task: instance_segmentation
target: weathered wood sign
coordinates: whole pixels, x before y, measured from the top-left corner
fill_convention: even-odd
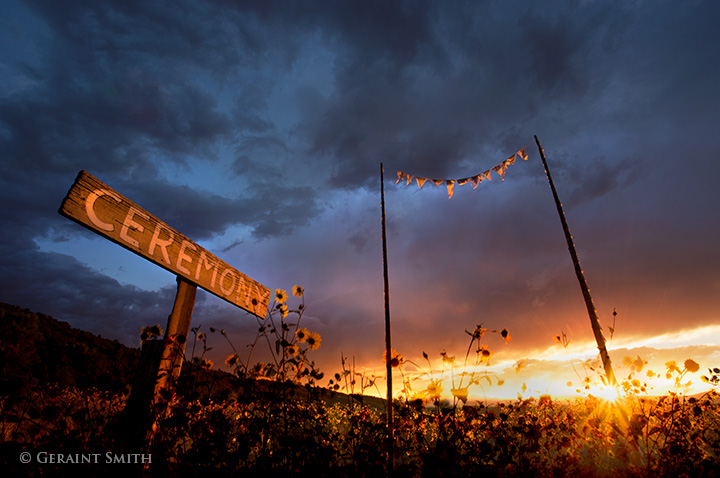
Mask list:
[[[59,209],[60,214],[80,224],[217,296],[261,318],[265,317],[270,297],[270,290],[232,267],[117,192],[85,171],[81,170]]]
[[[171,392],[182,368],[186,343],[198,286],[261,318],[265,318],[270,298],[270,290],[235,269],[85,171],[80,171],[62,203],[59,213],[177,275],[177,292],[162,343],[144,343],[140,364],[146,364],[138,372],[135,384],[124,408],[130,440],[144,442],[149,429],[153,434],[156,427],[152,424],[157,417],[152,414],[153,407],[164,402],[163,391]]]

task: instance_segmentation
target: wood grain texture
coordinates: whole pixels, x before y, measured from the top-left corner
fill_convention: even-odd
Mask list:
[[[59,209],[60,214],[84,226],[108,239],[229,302],[261,318],[265,318],[270,298],[270,290],[237,270],[85,171],[81,170]]]

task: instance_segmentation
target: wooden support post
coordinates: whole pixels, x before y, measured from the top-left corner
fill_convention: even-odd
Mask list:
[[[545,170],[546,174],[555,202],[573,264],[576,275],[579,282],[588,312],[593,332],[596,340],[607,379],[609,385],[615,387],[617,383],[607,349],[605,341],[594,304],[578,258],[576,250],[558,194],[551,177],[544,153],[536,135],[535,139]]]
[[[164,338],[164,347],[158,370],[153,402],[157,403],[162,400],[161,394],[162,390],[174,387],[174,382],[179,376],[183,365],[185,348],[188,338],[188,334],[196,296],[197,286],[178,275],[177,280],[177,292],[172,312],[168,320]]]
[[[154,405],[161,405],[167,392],[172,392],[182,368],[186,344],[198,286],[262,319],[266,316],[271,290],[232,267],[85,171],[80,171],[62,203],[58,213],[177,275],[178,288],[174,306],[168,321],[164,341],[147,341],[143,346],[141,361],[132,391],[117,425],[118,435],[135,449],[144,441],[149,424],[156,418]]]
[[[177,280],[178,286],[174,305],[167,324],[164,340],[148,340],[143,343],[141,356],[136,377],[124,409],[117,424],[117,436],[130,450],[140,451],[146,448],[153,434],[153,423],[157,417],[155,408],[162,400],[163,388],[171,393],[182,368],[185,347],[197,289],[195,285],[178,276]]]

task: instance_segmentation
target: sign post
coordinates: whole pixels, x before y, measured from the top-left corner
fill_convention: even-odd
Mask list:
[[[154,397],[158,397],[162,389],[168,387],[179,377],[183,362],[185,347],[187,340],[197,290],[197,286],[178,276],[177,281],[177,292],[172,312],[168,319],[164,340],[165,344],[160,361],[158,375],[154,390]]]
[[[148,356],[145,361],[152,376],[152,403],[158,403],[162,388],[171,387],[180,373],[198,286],[223,299],[261,318],[266,315],[270,297],[270,290],[232,267],[85,171],[80,171],[62,203],[58,213],[177,275],[178,290],[172,312],[169,317],[162,349],[148,347]],[[133,408],[149,410],[151,403],[136,403]],[[138,401],[147,402],[148,392],[132,393],[141,397]]]

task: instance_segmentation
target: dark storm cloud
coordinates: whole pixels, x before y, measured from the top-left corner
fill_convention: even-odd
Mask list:
[[[268,46],[267,30],[255,26],[253,20],[231,15],[227,18],[215,16],[220,12],[212,8],[192,5],[164,5],[152,2],[101,2],[85,5],[72,2],[62,9],[56,9],[52,2],[36,2],[33,9],[49,24],[51,40],[41,43],[41,66],[32,66],[23,59],[15,59],[16,68],[30,70],[41,85],[5,101],[2,120],[7,128],[12,159],[34,157],[33,166],[47,169],[63,158],[63,167],[73,163],[77,167],[100,158],[108,171],[126,173],[135,169],[154,171],[148,154],[153,151],[175,161],[188,161],[191,151],[193,161],[216,156],[206,145],[248,131],[266,130],[270,127],[259,110],[265,103],[257,100],[259,79],[251,74],[238,79],[240,69],[263,66],[259,57]],[[209,81],[218,81],[236,90],[242,98],[234,114],[205,88]]]
[[[212,73],[218,55],[226,57],[244,45],[229,41],[226,45],[218,34],[210,35],[211,20],[218,13],[201,8],[189,15],[185,8],[170,8],[153,3],[100,2],[85,6],[72,3],[65,9],[56,9],[52,3],[36,2],[34,8],[54,30],[55,36],[48,44],[41,67],[35,69],[17,59],[20,69],[30,69],[40,85],[20,95],[4,98],[0,121],[4,128],[5,178],[13,182],[18,176],[32,174],[37,182],[51,174],[74,169],[89,169],[100,177],[118,175],[132,180],[134,188],[120,190],[129,196],[137,188],[136,201],[143,203],[151,195],[168,222],[186,226],[188,234],[201,238],[223,231],[229,223],[251,223],[261,237],[304,222],[314,212],[312,197],[302,187],[286,197],[272,197],[265,187],[255,196],[251,187],[247,197],[233,200],[167,184],[158,178],[157,156],[182,163],[212,159],[216,156],[207,145],[247,131],[254,133],[266,131],[271,127],[258,111],[265,103],[256,99],[260,93],[256,87],[248,88],[250,95],[241,95],[234,113],[224,112],[216,97],[208,93],[202,81],[187,80],[197,68],[207,67]],[[288,222],[271,217],[286,212],[297,201],[307,204],[305,217]],[[260,140],[252,136],[239,142],[247,150],[247,143]],[[213,214],[201,214],[202,209],[211,205]],[[236,28],[252,30],[251,21]],[[246,42],[252,46],[261,41],[247,37]],[[228,29],[233,21],[223,21]],[[42,194],[32,200],[42,201]]]
[[[629,26],[626,8],[601,2],[581,5],[576,2],[572,2],[555,13],[555,18],[548,18],[547,12],[544,8],[526,13],[520,18],[518,25],[522,31],[520,42],[527,46],[523,56],[526,61],[525,69],[532,76],[533,84],[539,94],[582,96],[588,93],[588,89],[591,85],[597,88],[598,80],[607,81],[612,72],[602,70],[612,62],[611,58],[623,46],[626,30]],[[599,93],[594,89],[593,94]]]
[[[129,336],[157,314],[161,325],[170,308],[173,287],[156,294],[125,286],[67,256],[41,251],[34,241],[71,245],[81,229],[57,215],[57,208],[79,169],[86,170],[194,240],[220,239],[229,261],[246,254],[268,282],[302,283],[310,295],[308,324],[325,327],[322,354],[337,357],[339,349],[376,356],[371,337],[382,335],[378,205],[378,165],[383,161],[387,180],[393,315],[400,345],[447,337],[449,328],[463,340],[463,329],[491,320],[512,329],[517,343],[529,344],[561,327],[586,332],[588,322],[532,135],[537,134],[543,142],[589,280],[604,313],[617,303],[632,330],[641,331],[650,317],[668,330],[685,310],[688,325],[709,320],[708,297],[717,296],[714,205],[718,203],[716,112],[719,103],[716,19],[719,7],[710,2],[553,2],[301,2],[189,2],[133,1],[57,2],[39,0],[13,4],[22,21],[4,20],[6,46],[0,46],[0,149],[1,242],[3,275],[0,298],[84,324],[127,318]],[[483,172],[526,145],[532,159],[512,166],[504,182],[496,179],[476,190],[459,188],[451,201],[443,190],[392,185],[396,169],[427,177],[462,177]],[[213,319],[232,328],[235,310],[200,298],[196,313],[204,325]]]
[[[166,288],[156,292],[144,291],[133,286],[121,285],[116,281],[85,266],[72,257],[59,254],[34,251],[15,251],[15,254],[4,254],[5,258],[0,266],[0,273],[4,279],[2,300],[17,305],[48,314],[72,323],[76,327],[117,339],[134,346],[138,346],[140,328],[145,325],[164,324],[172,307],[175,292],[174,288]]]
[[[160,87],[156,84],[145,83],[141,86],[125,85],[119,94],[96,90],[89,92],[54,83],[48,85],[50,97],[44,100],[11,100],[5,104],[0,118],[6,129],[9,166],[20,166],[39,174],[46,174],[70,167],[80,169],[87,164],[102,160],[103,170],[111,173],[132,171],[138,169],[154,172],[147,150],[155,149],[185,161],[187,151],[204,145],[218,137],[229,133],[228,119],[214,109],[216,101],[192,86],[181,85],[176,88]],[[200,153],[199,158],[208,156]]]
[[[372,181],[378,160],[391,161],[402,169],[415,169],[434,177],[457,174],[457,167],[484,143],[501,141],[510,148],[516,148],[532,137],[528,134],[518,135],[519,126],[549,120],[548,112],[538,110],[537,105],[548,100],[581,101],[593,86],[592,97],[601,97],[612,73],[613,55],[622,45],[628,22],[625,11],[596,4],[581,7],[569,1],[568,8],[560,8],[555,12],[544,7],[522,6],[517,10],[474,3],[451,9],[429,8],[424,17],[400,14],[391,39],[376,35],[372,42],[354,36],[356,29],[347,29],[339,39],[363,48],[344,48],[342,57],[336,61],[336,89],[322,116],[310,115],[307,128],[314,131],[313,151],[329,152],[336,160],[333,184],[342,187],[352,187]]]

